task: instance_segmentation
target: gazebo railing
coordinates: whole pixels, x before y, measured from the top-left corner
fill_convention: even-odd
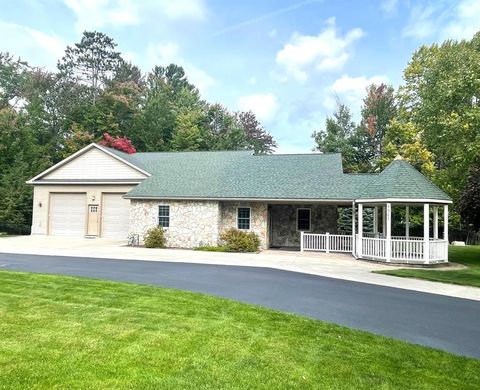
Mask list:
[[[392,237],[391,244],[391,260],[422,261],[424,260],[424,241],[416,238],[408,239],[400,238],[402,239],[395,238],[394,240]]]
[[[386,257],[385,253],[386,247],[386,241],[383,239],[367,237],[361,237],[361,252],[363,256],[367,258],[378,259],[385,259]]]
[[[448,242],[445,240],[436,240],[434,241],[430,241],[429,244],[429,256],[430,260],[438,261],[442,260],[446,260],[448,255]]]

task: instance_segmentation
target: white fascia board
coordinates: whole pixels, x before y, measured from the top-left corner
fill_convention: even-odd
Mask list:
[[[81,181],[83,182],[77,181],[43,181],[41,182],[36,182],[30,183],[26,182],[29,184],[40,185],[94,185],[98,184],[103,185],[116,185],[135,184],[139,184],[143,181],[120,181],[116,182],[102,181]]]
[[[351,199],[291,199],[269,198],[244,198],[240,197],[236,198],[228,197],[186,197],[164,196],[127,196],[123,196],[128,199],[139,200],[184,200],[213,201],[234,201],[243,202],[247,201],[254,202],[289,203],[325,203],[346,205],[350,205],[353,200]]]
[[[150,178],[151,174],[132,164],[127,161],[96,144],[92,143],[92,144],[88,145],[75,153],[54,165],[26,182],[26,184],[38,184],[35,181],[53,171],[66,164],[82,154],[86,152],[91,149],[96,148],[120,161],[125,164],[140,172]]]
[[[377,199],[356,199],[355,202],[358,203],[420,203],[425,204],[423,203],[450,204],[454,203],[450,200],[429,199],[415,198],[381,198]]]

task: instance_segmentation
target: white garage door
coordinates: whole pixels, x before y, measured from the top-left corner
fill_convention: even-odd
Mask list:
[[[58,236],[85,237],[86,213],[86,194],[64,194],[57,193],[51,194],[50,223],[49,234]]]
[[[103,194],[102,213],[102,237],[111,238],[126,239],[128,234],[129,226],[129,214],[130,200],[122,198],[123,194]]]

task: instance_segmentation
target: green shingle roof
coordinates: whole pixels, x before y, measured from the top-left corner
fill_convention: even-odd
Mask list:
[[[341,154],[305,154],[283,155],[279,154],[267,155],[254,155],[252,151],[163,152],[127,154],[112,149],[108,150],[152,175],[134,188],[126,196],[130,198],[197,198],[230,199],[252,199],[327,200],[350,201],[357,199],[390,198],[420,198],[444,200],[451,200],[447,195],[406,162],[396,160],[380,174],[343,174]]]
[[[409,199],[427,199],[451,201],[451,198],[443,191],[429,180],[406,161],[400,158],[398,158],[393,161],[365,187],[359,195],[358,199],[386,199],[390,198]]]

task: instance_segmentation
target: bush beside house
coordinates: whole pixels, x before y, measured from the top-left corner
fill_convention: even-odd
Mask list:
[[[232,228],[224,232],[220,235],[220,239],[224,242],[224,246],[226,247],[228,251],[235,252],[256,252],[258,249],[260,244],[260,240],[257,234],[253,232],[247,232]]]
[[[201,246],[194,249],[197,250],[202,251],[223,252],[257,252],[260,245],[260,240],[257,234],[253,232],[249,232],[231,228],[220,235],[220,239],[223,245],[215,246]]]
[[[144,241],[145,247],[150,248],[165,248],[166,241],[163,228],[159,226],[158,226],[147,231],[147,232],[144,237]]]

